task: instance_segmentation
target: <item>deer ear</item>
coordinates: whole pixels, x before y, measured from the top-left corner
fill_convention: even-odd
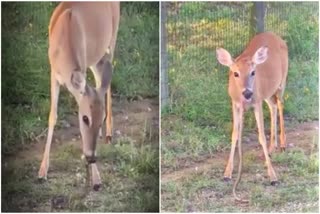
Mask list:
[[[74,89],[80,92],[80,94],[84,94],[85,91],[86,81],[85,75],[82,72],[78,71],[74,71],[71,76],[71,83]]]
[[[216,51],[217,60],[218,60],[220,64],[230,67],[233,63],[232,57],[231,57],[230,53],[226,50],[222,48],[218,48]]]
[[[99,89],[100,94],[102,94],[104,96],[111,82],[112,74],[112,70],[113,70],[111,62],[108,59],[102,66],[101,71],[102,69],[101,83],[101,87]]]
[[[268,56],[268,48],[267,46],[263,46],[259,48],[255,53],[252,59],[252,60],[255,64],[259,64],[263,63],[267,60]]]

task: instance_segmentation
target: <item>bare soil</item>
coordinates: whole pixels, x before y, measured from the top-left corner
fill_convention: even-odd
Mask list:
[[[116,141],[122,137],[129,136],[138,144],[142,142],[144,137],[143,134],[145,126],[152,126],[154,131],[153,136],[158,136],[159,128],[159,111],[158,100],[154,99],[149,99],[130,101],[127,100],[113,99],[113,105],[112,109],[113,113],[113,136],[112,143],[118,142]],[[66,119],[58,120],[57,124],[54,131],[51,151],[53,154],[60,145],[70,144],[75,145],[81,149],[81,139],[77,116],[75,112],[74,114],[66,115]],[[38,137],[38,142],[36,141],[26,146],[19,152],[13,155],[15,160],[22,160],[35,157],[39,158],[41,160],[45,145],[46,139],[46,132]],[[99,138],[99,143],[105,143],[102,138]],[[12,161],[10,158],[6,161]]]

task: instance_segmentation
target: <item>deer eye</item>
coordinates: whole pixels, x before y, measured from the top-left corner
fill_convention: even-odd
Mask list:
[[[251,73],[251,76],[254,76],[255,75],[255,71],[254,69]]]
[[[85,115],[84,114],[83,118],[82,118],[84,123],[88,126],[89,126],[89,120],[87,116]]]
[[[234,72],[234,77],[239,77],[239,73],[238,72]]]

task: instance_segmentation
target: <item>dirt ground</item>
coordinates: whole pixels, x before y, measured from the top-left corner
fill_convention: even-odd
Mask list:
[[[223,181],[223,172],[229,156],[230,149],[218,152],[212,156],[204,156],[194,162],[191,158],[185,159],[181,159],[175,169],[169,167],[161,169],[161,180],[162,190],[161,194],[162,202],[162,210],[170,212],[178,211],[187,212],[212,212],[217,211],[221,212],[225,211],[232,212],[239,210],[236,212],[250,212],[254,211],[261,212],[273,210],[274,211],[287,211],[298,212],[299,208],[303,207],[314,211],[318,209],[318,201],[314,202],[297,204],[295,200],[289,197],[287,203],[282,201],[278,208],[267,207],[266,210],[253,203],[246,206],[235,203],[232,193],[232,182],[227,183]],[[275,188],[279,188],[276,191],[281,191],[281,188],[290,188],[292,175],[288,175],[290,170],[290,163],[286,163],[282,161],[274,161],[273,165],[279,177],[280,185],[276,187],[272,187],[268,180],[267,171],[264,165],[264,161],[262,149],[258,142],[257,133],[245,133],[243,139],[244,162],[242,179],[239,185],[239,192],[244,198],[253,197],[249,189],[256,188],[271,195],[275,193]],[[318,152],[318,134],[319,130],[318,121],[288,125],[286,132],[288,147],[285,153],[281,154],[277,150],[271,157],[272,161],[277,154],[285,158],[287,152],[288,155],[296,154],[293,151],[300,151],[307,157]],[[312,177],[309,181],[301,180],[297,187],[305,185],[303,184],[314,186],[315,191],[318,191],[318,175],[314,178]],[[238,159],[236,151],[235,164],[233,174],[233,182],[237,174],[237,162]],[[172,201],[174,196],[182,200],[175,201],[181,205],[174,205]],[[263,188],[257,185],[263,184]],[[286,195],[285,191],[280,194]]]
[[[23,147],[17,154],[2,159],[2,211],[27,211],[31,212],[64,211],[145,211],[157,209],[154,201],[158,201],[158,182],[155,178],[159,175],[155,172],[136,172],[136,167],[144,164],[142,159],[136,166],[131,163],[126,164],[131,169],[126,169],[124,165],[128,160],[121,151],[126,152],[132,160],[137,160],[138,156],[148,151],[158,154],[159,125],[158,100],[156,98],[131,101],[124,99],[113,99],[113,145],[107,145],[100,139],[98,143],[98,149],[101,157],[98,163],[103,182],[103,187],[100,193],[90,191],[86,196],[79,196],[79,189],[85,189],[85,175],[84,166],[81,160],[81,142],[77,115],[69,115],[63,119],[59,118],[55,131],[50,156],[50,164],[47,181],[40,184],[37,180],[37,174],[41,161],[46,139],[46,132],[39,136],[36,142]],[[143,207],[142,203],[135,202],[136,206],[128,205],[135,200],[130,193],[139,195],[138,201],[151,196],[153,201]],[[154,178],[146,186],[139,183],[146,178]],[[120,198],[123,202],[114,202]],[[158,169],[158,164],[152,167]],[[150,195],[144,195],[143,191]],[[144,152],[144,148],[149,149]],[[115,204],[110,205],[104,203]],[[121,196],[117,195],[123,193]]]
[[[187,160],[183,160],[179,163],[180,165],[179,170],[174,171],[170,169],[162,169],[161,182],[164,183],[171,181],[176,181],[190,176],[194,173],[198,173],[200,174],[213,168],[224,166],[226,165],[230,150],[217,154],[213,157],[204,157],[204,160],[199,162],[198,161],[193,163]],[[310,142],[318,139],[313,139],[318,133],[318,121],[313,122],[303,123],[298,126],[288,129],[286,133],[287,135],[287,140],[289,149],[293,147],[299,147],[304,149],[309,154],[313,148]],[[262,159],[262,149],[257,141],[257,134],[251,134],[244,136],[242,148],[243,152],[250,151],[250,153]],[[237,152],[236,152],[235,160],[237,160]],[[233,168],[237,171],[237,165]]]

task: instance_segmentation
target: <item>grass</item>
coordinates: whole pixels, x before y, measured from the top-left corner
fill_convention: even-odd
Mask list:
[[[42,132],[47,125],[50,103],[50,93],[49,78],[50,67],[47,53],[48,49],[48,26],[51,14],[57,3],[45,2],[15,2],[17,3],[7,2],[2,4],[2,68],[2,108],[3,112],[2,123],[3,133],[1,137],[3,154],[12,154],[16,151],[19,145],[26,144],[34,140],[36,136]],[[112,86],[113,92],[123,97],[131,98],[138,97],[158,97],[158,55],[159,51],[158,26],[159,20],[158,11],[158,3],[140,3],[121,3],[121,17],[114,62],[114,72]],[[74,98],[63,88],[59,101],[59,119],[64,118],[66,114],[73,112],[77,108]],[[92,82],[92,75],[89,75],[89,81]]]
[[[158,197],[158,160],[159,162],[157,150],[151,147],[150,142],[138,148],[134,144],[130,143],[133,140],[126,138],[120,138],[115,145],[98,144],[99,167],[103,183],[102,191],[96,192],[89,191],[86,185],[86,174],[84,165],[80,158],[81,154],[81,150],[77,144],[67,142],[63,145],[59,146],[56,151],[52,153],[48,178],[47,182],[39,183],[36,179],[36,175],[40,161],[38,156],[29,157],[28,160],[20,159],[10,162],[3,161],[2,170],[3,175],[7,175],[2,179],[2,196],[7,199],[2,201],[2,211],[20,211],[29,212],[40,211],[44,212],[53,211],[76,212],[122,212],[126,211],[137,212],[147,212],[159,210]],[[58,198],[63,198],[62,202],[58,203],[53,203]]]
[[[113,78],[113,86],[119,93],[128,97],[140,96],[145,97],[153,97],[158,96],[158,80],[159,44],[159,15],[158,3],[120,3],[123,7],[121,12],[120,26],[118,34],[117,46],[114,64],[115,66],[115,72]]]
[[[204,154],[212,154],[216,151],[227,146],[222,142],[226,142],[226,137],[222,136],[217,133],[216,127],[197,127],[192,123],[185,120],[174,118],[166,117],[162,117],[161,123],[163,132],[162,137],[162,155],[161,164],[162,168],[179,168],[179,162],[187,158],[196,160],[200,158]]]
[[[172,174],[179,173],[187,167],[191,168],[206,159],[221,162],[220,166],[224,166],[229,151],[232,127],[231,102],[227,92],[228,76],[226,68],[218,64],[215,54],[216,47],[225,47],[235,58],[244,49],[250,38],[250,10],[253,3],[230,3],[188,2],[189,3],[170,3],[166,26],[167,30],[168,72],[170,93],[169,104],[162,109],[162,157],[161,161],[163,173]],[[236,205],[231,197],[231,186],[221,181],[221,177],[223,168],[212,167],[205,172],[197,172],[184,176],[188,178],[164,182],[162,186],[162,210],[174,212],[243,212],[272,212],[281,210],[285,212],[314,212],[318,210],[317,204],[318,198],[318,154],[315,149],[310,153],[299,147],[283,154],[275,155],[272,159],[279,168],[283,184],[277,189],[269,188],[267,179],[261,175],[262,166],[255,152],[247,151],[244,156],[244,172],[250,175],[260,175],[255,180],[250,177],[245,177],[246,183],[242,182],[239,188],[250,198],[250,204],[247,208]],[[318,48],[318,36],[319,27],[318,20],[318,3],[287,3],[272,2],[266,3],[267,9],[265,21],[265,30],[274,32],[286,40],[289,50],[289,70],[286,89],[284,96],[286,124],[287,128],[298,127],[300,122],[318,120],[318,87]],[[252,110],[245,114],[244,139],[256,129],[255,119]],[[264,107],[265,128],[269,129],[269,112],[266,104]],[[220,156],[224,154],[224,161]]]
[[[51,158],[48,181],[41,183],[36,179],[45,140],[45,136],[38,138],[40,133],[45,134],[47,125],[50,101],[48,46],[48,27],[50,16],[57,3],[45,2],[7,2],[2,4],[2,94],[2,134],[1,138],[2,146],[2,211],[19,212],[129,212],[159,212],[159,179],[158,130],[147,122],[147,118],[141,122],[136,122],[148,114],[143,113],[145,105],[138,110],[131,108],[133,102],[125,109],[114,108],[114,116],[123,112],[131,115],[135,113],[140,117],[134,123],[132,128],[130,123],[121,133],[122,137],[117,136],[115,145],[103,145],[99,143],[99,167],[103,183],[103,189],[98,192],[89,191],[86,185],[86,174],[84,165],[80,158],[82,152],[79,146],[82,142],[69,142],[63,137],[63,144],[56,148],[54,141],[50,156]],[[121,7],[121,16],[114,62],[114,72],[112,86],[112,90],[120,100],[152,98],[156,100],[158,96],[158,53],[159,47],[158,36],[159,10],[158,3],[140,3],[122,2]],[[69,129],[63,131],[66,118],[71,118],[76,112],[77,107],[74,99],[66,89],[62,89],[59,101],[58,122],[54,136],[59,139],[58,133],[62,133],[60,137],[68,135]],[[124,107],[118,103],[118,99],[114,99],[114,106]],[[89,72],[88,82],[93,83],[93,77]],[[141,134],[129,132],[135,129],[141,130]],[[147,107],[156,108],[156,103],[153,107],[149,102]],[[140,101],[141,106],[146,102]],[[158,119],[155,114],[153,119]]]
[[[244,207],[236,204],[231,196],[232,185],[223,181],[221,176],[223,173],[222,168],[212,168],[208,171],[192,175],[182,180],[174,181],[170,181],[162,185],[162,210],[172,212],[206,212],[210,211],[221,212],[289,212],[316,212],[318,209],[318,196],[319,192],[318,185],[318,160],[309,155],[297,152],[290,152],[277,155],[274,158],[279,173],[283,179],[279,187],[272,187],[268,185],[268,178],[258,176],[263,169],[262,164],[250,164],[250,169],[244,170],[245,175],[243,179],[247,182],[242,182],[239,188],[239,192],[250,199],[250,204]],[[317,167],[310,166],[311,163]]]
[[[229,17],[220,17],[220,11],[216,16],[221,18],[211,20],[211,19],[204,15],[202,19],[192,14],[193,9],[186,15],[183,11],[194,7],[193,4],[201,8],[202,3],[184,3],[181,7],[182,14],[169,16],[167,25],[168,33],[168,40],[169,68],[168,72],[170,85],[170,98],[171,104],[163,113],[169,112],[201,125],[214,125],[224,130],[227,123],[230,122],[230,100],[227,93],[227,69],[218,64],[215,55],[215,48],[222,46],[227,49],[235,56],[244,48],[248,40],[246,19],[240,19],[235,20]],[[312,9],[312,5],[308,3],[304,5],[310,10],[303,9],[304,13],[298,18],[298,5],[294,6],[290,5],[293,10],[288,22],[282,19],[276,11],[271,12],[272,18],[267,17],[266,21],[269,29],[284,37],[287,41],[289,48],[290,58],[287,90],[285,95],[286,101],[285,113],[300,120],[315,119],[318,117],[318,101],[312,98],[318,96],[318,91],[313,89],[318,86],[318,57],[317,59],[318,52],[310,44],[314,47],[318,45],[318,25],[315,18],[317,13]],[[274,19],[278,15],[277,22],[273,21],[271,23],[277,23],[282,20],[286,27],[284,33],[279,30],[276,25],[272,26],[268,24],[270,19]],[[303,25],[303,29],[309,33],[305,36],[301,33],[297,36],[297,28],[294,29],[297,18]],[[299,79],[299,85],[297,85],[293,79]],[[233,14],[240,10],[231,9]],[[232,33],[226,32],[226,29],[232,29]],[[310,50],[313,54],[311,55],[305,54]],[[206,4],[204,3],[202,7],[207,8]],[[307,21],[301,22],[304,17]],[[308,105],[300,105],[303,103],[308,103]],[[308,71],[308,75],[303,74]],[[238,34],[243,36],[237,37]],[[266,111],[265,115],[269,115]]]

